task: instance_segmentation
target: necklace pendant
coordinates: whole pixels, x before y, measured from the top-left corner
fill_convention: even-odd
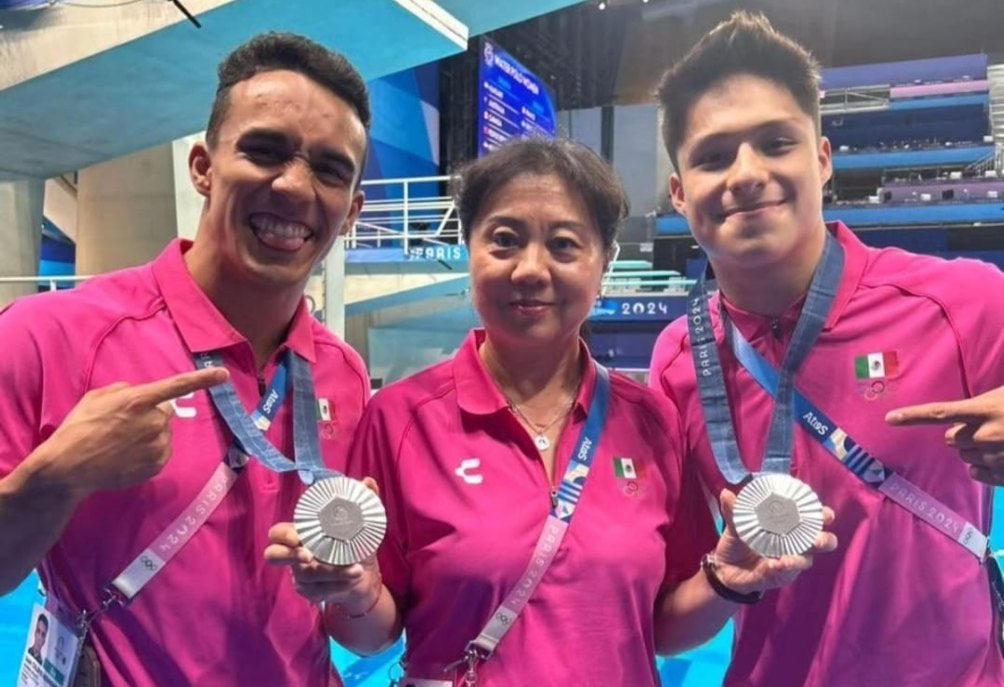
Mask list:
[[[538,450],[542,451],[546,451],[551,447],[551,443],[549,439],[543,434],[539,434],[533,438],[534,443]]]

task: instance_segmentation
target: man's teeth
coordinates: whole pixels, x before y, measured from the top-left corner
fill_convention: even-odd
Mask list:
[[[309,238],[312,234],[311,230],[306,226],[300,223],[286,222],[273,217],[261,216],[252,218],[251,225],[257,230],[273,234],[279,237],[291,239],[298,238]]]

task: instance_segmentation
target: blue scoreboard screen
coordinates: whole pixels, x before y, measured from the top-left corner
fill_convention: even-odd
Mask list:
[[[510,55],[491,41],[483,39],[479,72],[478,105],[478,156],[484,155],[511,139],[539,136],[553,138],[556,133],[556,114],[552,98],[545,84]]]

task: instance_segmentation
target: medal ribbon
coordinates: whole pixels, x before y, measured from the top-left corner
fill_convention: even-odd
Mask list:
[[[803,306],[781,367],[765,455],[761,472],[790,473],[793,429],[791,419],[792,396],[794,375],[808,354],[822,329],[835,297],[842,273],[844,260],[843,250],[831,233],[827,232],[820,262],[815,271]],[[696,378],[713,456],[722,474],[729,483],[737,484],[747,479],[749,474],[741,459],[729,405],[723,371],[711,322],[709,306],[709,285],[703,274],[688,294],[689,305],[687,319]]]
[[[886,496],[948,536],[982,561],[986,552],[988,539],[981,531],[952,509],[920,488],[898,475],[869,453],[799,391],[795,389],[793,395],[793,409],[797,420],[810,436],[817,441],[858,478],[876,488]],[[767,393],[773,396],[778,390],[778,372],[741,334],[736,327],[731,326],[732,349],[740,363]]]
[[[293,464],[293,468],[287,468],[270,454],[269,460],[287,470],[297,467],[271,446],[262,433],[268,429],[286,398],[289,382],[289,374],[292,369],[294,396],[294,445],[299,456],[303,445],[311,442],[302,438],[302,427],[297,434],[296,420],[312,410],[309,401],[304,411],[304,395],[313,398],[313,385],[308,364],[288,351],[278,366],[268,389],[250,417],[244,411],[232,383],[228,380],[223,391],[214,393],[219,387],[209,389],[214,404],[235,437],[235,444],[247,455],[256,456],[249,448],[257,450],[263,443],[284,462]],[[239,473],[222,461],[197,496],[181,514],[111,582],[110,586],[119,592],[125,601],[130,601],[167,563],[193,536],[220,504],[226,494],[236,482]],[[197,367],[222,366],[222,358],[218,352],[200,354],[195,357]],[[312,446],[306,448],[307,455],[316,455],[319,463],[319,442],[315,430],[312,444],[317,445],[316,453],[311,454]],[[243,418],[236,423],[242,429],[242,435],[238,437],[232,417],[238,413]],[[308,394],[297,396],[297,387],[306,387]],[[257,436],[250,440],[245,440],[248,434]],[[301,378],[306,375],[306,385]],[[216,399],[219,392],[222,401]]]
[[[270,443],[264,435],[262,429],[244,409],[233,385],[229,380],[208,389],[214,405],[229,428],[241,450],[267,468],[277,473],[298,471],[304,484],[310,484],[319,479],[339,474],[323,466],[315,412],[316,399],[309,363],[289,349],[284,358],[282,366],[290,371],[292,385],[294,445],[295,460],[286,457]],[[196,356],[197,367],[222,367],[222,359],[218,352],[201,353]],[[274,386],[263,400],[266,404],[272,394],[278,394],[280,403],[285,390]]]
[[[553,560],[571,521],[586,483],[607,416],[610,393],[610,383],[607,369],[593,361],[598,378],[586,420],[559,487],[555,506],[550,511],[531,558],[522,576],[493,614],[478,636],[468,644],[467,650],[476,649],[482,659],[487,659],[516,620]]]

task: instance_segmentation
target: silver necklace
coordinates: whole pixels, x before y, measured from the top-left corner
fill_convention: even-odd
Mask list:
[[[551,443],[546,434],[555,424],[564,419],[570,414],[574,406],[577,395],[577,392],[572,398],[566,409],[562,411],[550,421],[543,425],[534,422],[527,417],[515,402],[510,399],[506,396],[510,410],[516,413],[531,430],[536,433],[532,440],[539,451],[546,451],[551,447]]]

